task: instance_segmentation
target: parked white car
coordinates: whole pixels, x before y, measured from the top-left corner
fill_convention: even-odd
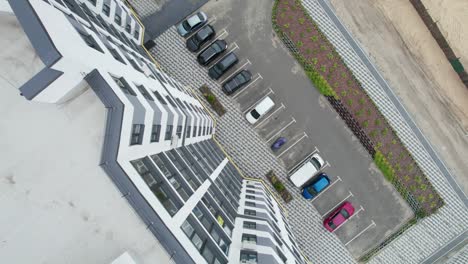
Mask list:
[[[273,108],[275,104],[271,98],[267,96],[266,98],[265,98],[260,102],[250,111],[246,114],[246,119],[247,119],[249,123],[254,124],[264,115]]]
[[[310,157],[310,158],[305,160],[302,164],[297,165],[295,169],[292,171],[289,179],[295,186],[301,188],[307,183],[318,173],[319,173],[325,164],[324,160],[320,156],[317,152]]]

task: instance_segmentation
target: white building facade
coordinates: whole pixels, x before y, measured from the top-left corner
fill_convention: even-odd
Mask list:
[[[20,92],[26,99],[37,102],[58,104],[72,100],[90,87],[108,110],[105,137],[100,165],[116,185],[151,231],[177,263],[305,263],[281,208],[266,188],[259,182],[243,179],[212,139],[215,123],[190,90],[160,70],[142,47],[144,29],[127,6],[119,0],[9,0],[10,5],[44,66],[35,76],[20,87]]]

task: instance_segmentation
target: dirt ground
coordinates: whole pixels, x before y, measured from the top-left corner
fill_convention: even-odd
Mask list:
[[[371,59],[377,66],[384,77],[393,89],[441,157],[455,176],[457,181],[466,193],[468,193],[468,145],[468,90],[461,82],[437,44],[408,0],[368,0],[352,1],[330,0],[337,14],[353,35],[361,44]],[[432,2],[449,2],[441,0],[428,0]],[[461,2],[466,0],[454,0],[454,2]],[[467,46],[468,42],[459,44]],[[460,29],[461,25],[452,28]],[[468,52],[468,48],[464,48],[464,52]]]
[[[441,30],[457,56],[460,57],[460,61],[468,71],[468,0],[423,0],[423,3],[434,21],[437,21],[439,29]]]

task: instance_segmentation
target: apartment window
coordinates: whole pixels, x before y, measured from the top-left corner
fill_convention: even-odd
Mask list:
[[[252,190],[246,190],[246,193],[255,194],[256,192]]]
[[[158,91],[154,91],[153,93],[156,97],[158,101],[162,104],[166,105],[167,104],[166,102]]]
[[[256,229],[256,223],[254,222],[249,222],[245,221],[243,224],[243,227],[249,229]]]
[[[147,100],[154,101],[154,100],[150,95],[146,89],[143,85],[138,85],[137,87],[140,92]]]
[[[134,32],[134,36],[137,40],[139,37],[139,35],[140,33],[138,29],[137,28]]]
[[[134,124],[132,128],[131,139],[130,145],[132,145],[141,144],[142,142],[144,130],[144,125],[142,124]]]
[[[245,209],[244,212],[245,215],[256,216],[256,211],[248,209]]]
[[[88,33],[77,30],[82,39],[83,39],[88,46],[102,53],[104,52],[92,36],[89,34]]]
[[[205,247],[203,250],[202,255],[208,263],[212,263],[214,258],[214,255],[209,247]]]
[[[121,24],[121,16],[117,14],[115,14],[114,18],[114,22],[120,26]]]
[[[130,24],[126,24],[125,29],[129,34],[131,31],[131,25]]]
[[[110,6],[107,4],[103,4],[103,6],[102,10],[105,15],[108,16],[110,15]]]
[[[127,94],[131,95],[136,96],[136,94],[132,89],[129,84],[124,80],[126,79],[114,77],[113,78],[116,83],[125,94]]]
[[[240,257],[241,264],[242,263],[247,263],[252,264],[257,263],[257,253],[255,252],[250,252],[242,251]]]
[[[183,127],[179,125],[178,127],[177,125],[176,135],[180,138],[181,138],[182,132]]]
[[[171,125],[167,125],[165,135],[165,140],[170,140],[172,136],[172,132],[173,126]]]
[[[246,242],[254,244],[258,243],[257,242],[257,236],[255,235],[247,234],[243,234],[242,237],[242,242]]]
[[[112,56],[118,61],[124,64],[126,64],[122,57],[120,55],[117,50],[112,47],[108,47],[108,49]]]
[[[191,134],[191,126],[188,126],[186,130],[186,138],[190,138]]]
[[[159,142],[161,127],[161,125],[153,125],[151,135],[151,142]]]
[[[139,66],[138,66],[137,62],[133,59],[127,56],[127,58],[130,63],[134,69],[140,72],[143,72]]]
[[[167,94],[166,99],[174,108],[178,108],[177,107],[173,100],[172,100]]]
[[[248,199],[254,200],[257,198],[255,196],[251,195],[246,195],[245,198]]]
[[[198,136],[201,136],[202,132],[202,127],[199,127]]]
[[[195,137],[196,137],[197,127],[198,126],[194,126],[193,128],[193,132],[192,136]]]
[[[88,2],[89,2],[95,6],[96,6],[97,0],[88,0]]]
[[[246,206],[256,207],[256,203],[247,201],[245,203]]]

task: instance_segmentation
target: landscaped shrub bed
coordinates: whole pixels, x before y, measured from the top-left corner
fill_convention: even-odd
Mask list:
[[[273,171],[269,171],[266,176],[268,176],[267,177],[273,186],[276,191],[278,192],[285,202],[285,203],[289,203],[293,198],[292,196],[281,181],[280,180],[274,173]]]
[[[218,115],[220,116],[224,115],[226,111],[222,105],[216,97],[209,88],[205,85],[204,85],[199,88],[202,94],[207,101]]]
[[[303,8],[299,0],[277,0],[274,7],[272,20],[275,29],[279,36],[290,49],[295,57],[302,65],[306,74],[319,91],[328,98],[330,102],[367,149],[374,159],[376,164],[385,176],[408,202],[419,218],[433,213],[444,204],[443,201],[385,119],[332,46]]]

